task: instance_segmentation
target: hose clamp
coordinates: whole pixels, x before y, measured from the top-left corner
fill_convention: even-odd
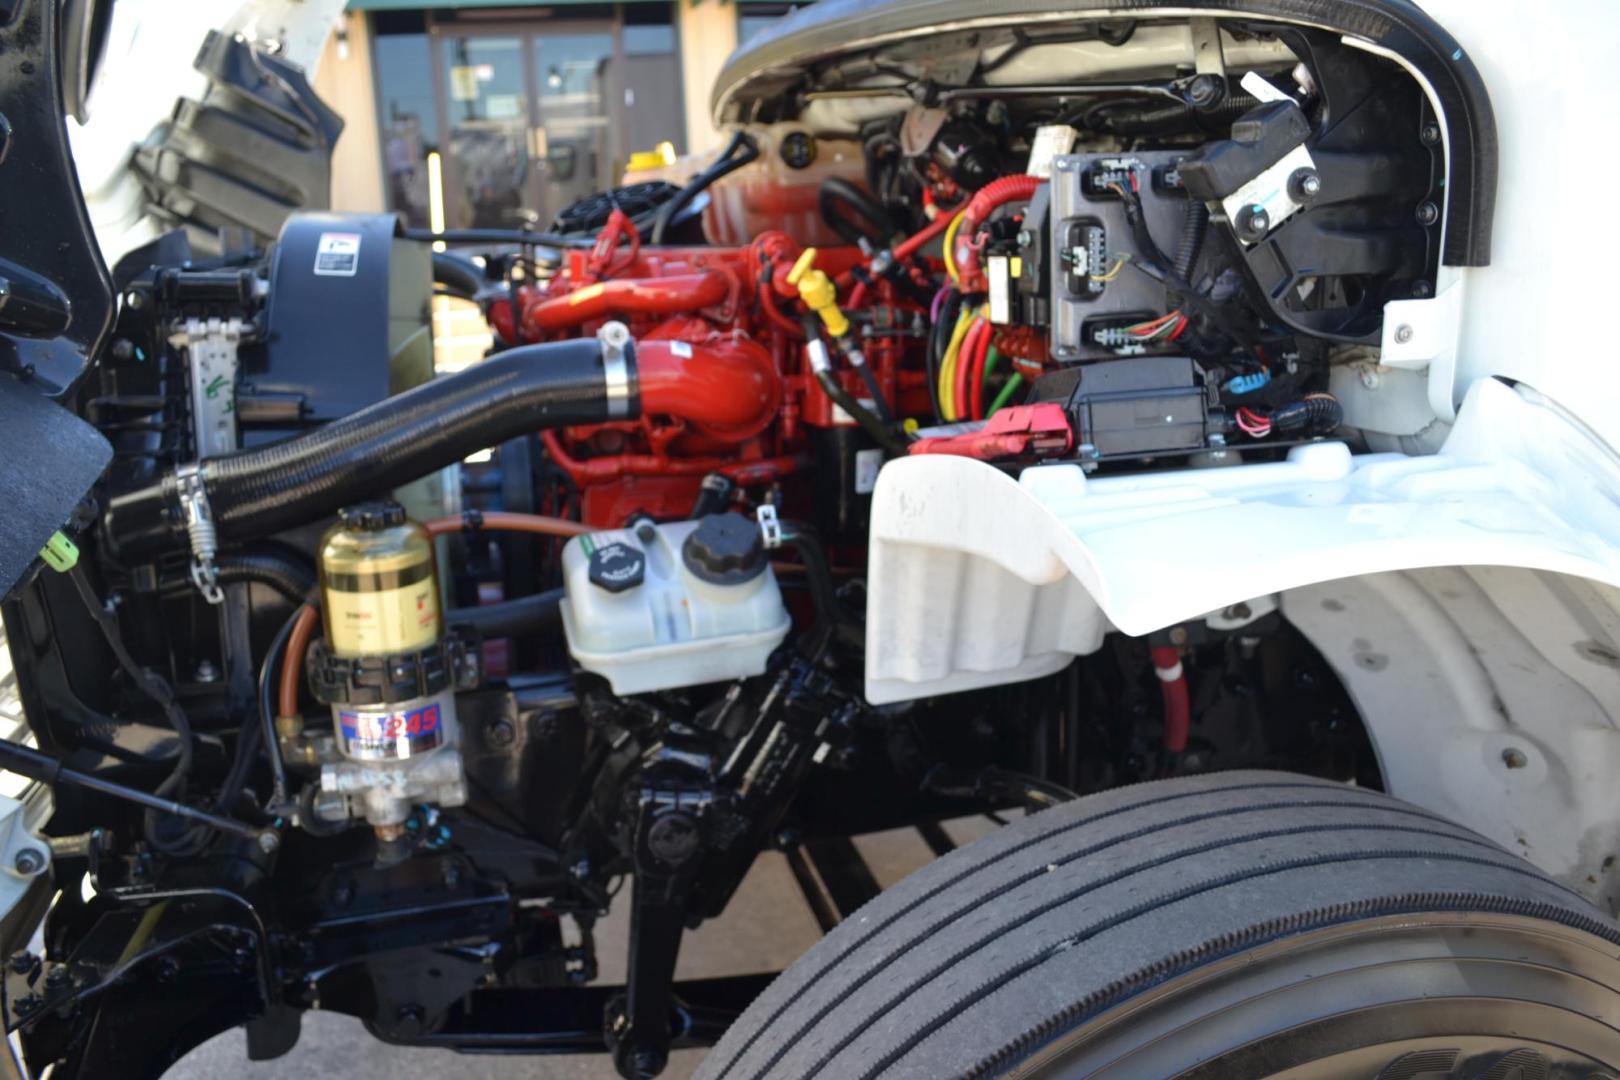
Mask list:
[[[630,417],[631,381],[626,350],[631,340],[630,332],[624,323],[617,321],[609,321],[602,326],[596,335],[601,348],[606,400],[606,410],[609,418],[621,419]]]
[[[191,552],[190,578],[205,600],[212,605],[221,604],[225,597],[219,584],[216,562],[218,547],[217,529],[208,497],[201,464],[194,462],[178,467],[175,474],[176,496],[180,517],[186,529]]]
[[[768,551],[781,546],[784,539],[782,526],[774,504],[764,502],[756,512],[756,517],[762,536],[764,546]]]

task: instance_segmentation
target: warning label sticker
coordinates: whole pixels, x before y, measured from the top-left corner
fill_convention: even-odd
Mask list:
[[[361,239],[360,234],[329,232],[320,234],[313,271],[316,275],[329,276],[354,276],[357,270]]]

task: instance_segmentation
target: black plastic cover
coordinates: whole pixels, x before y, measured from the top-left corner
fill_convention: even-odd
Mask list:
[[[1227,197],[1280,160],[1305,141],[1311,132],[1310,122],[1295,102],[1278,100],[1263,103],[1233,122],[1230,139],[1209,142],[1179,163],[1180,178],[1190,196],[1205,201],[1217,201]]]
[[[298,66],[238,38],[210,31],[193,66],[211,80],[200,100],[181,99],[171,120],[138,151],[133,164],[147,190],[154,216],[187,229],[200,249],[209,252],[220,227],[245,227],[263,244],[268,244],[295,210],[324,208],[329,204],[331,152],[344,121],[318,98]]]
[[[1077,369],[1078,381],[1068,401],[1068,410],[1076,423],[1083,455],[1097,459],[1139,456],[1202,449],[1208,442],[1210,394],[1193,360],[1183,357],[1148,357],[1090,363]]]

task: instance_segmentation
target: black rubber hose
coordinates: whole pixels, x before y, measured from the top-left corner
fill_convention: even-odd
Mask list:
[[[1173,262],[1173,272],[1177,278],[1190,282],[1201,251],[1209,217],[1208,205],[1199,200],[1189,198],[1184,211],[1182,232]]]
[[[278,659],[284,660],[284,653],[292,631],[302,612],[301,602],[278,631],[265,653],[257,677],[257,713],[253,722],[243,724],[239,733],[233,764],[222,785],[216,806],[221,813],[230,814],[246,782],[247,776],[260,747],[267,739],[274,743],[277,739],[275,728],[275,675]],[[278,745],[273,745],[270,755],[276,791],[285,794],[285,772]],[[274,794],[268,803],[275,804]]]
[[[445,625],[449,627],[466,627],[474,630],[484,638],[521,637],[556,628],[561,625],[560,605],[565,593],[564,589],[558,588],[529,596],[489,604],[449,610],[445,616]]]
[[[801,522],[785,520],[781,522],[781,543],[793,548],[799,556],[805,569],[805,577],[818,619],[829,632],[850,620],[838,599],[824,549],[812,528]]]
[[[404,239],[421,242],[443,242],[449,244],[513,244],[544,247],[573,247],[588,248],[594,244],[594,238],[583,238],[530,230],[498,228],[470,228],[446,230],[435,232],[431,229],[407,228],[400,233]]]
[[[348,503],[387,491],[456,462],[470,454],[536,430],[639,416],[633,344],[625,344],[623,368],[610,375],[598,339],[585,338],[513,348],[477,365],[358,410],[319,429],[278,444],[204,461],[201,471],[220,539],[237,540],[266,536],[322,518]],[[184,530],[175,512],[179,486],[172,471],[158,483],[112,498],[102,526],[111,551],[123,561],[146,556],[180,540]]]
[[[856,185],[840,177],[829,177],[823,181],[818,190],[818,205],[821,216],[828,226],[851,245],[859,246],[863,238],[876,248],[883,248],[900,231],[883,207]],[[875,232],[862,229],[856,221],[838,211],[839,203],[848,206],[874,228]]]
[[[920,787],[925,791],[957,798],[970,798],[996,802],[1016,801],[1032,812],[1047,808],[1078,797],[1076,793],[1054,782],[993,765],[977,772],[951,768],[941,765],[933,768],[923,777]]]
[[[1259,100],[1246,93],[1240,92],[1229,96],[1219,104],[1207,110],[1198,110],[1189,105],[1158,101],[1136,104],[1098,106],[1087,113],[1083,123],[1092,130],[1123,135],[1154,135],[1193,130],[1229,127],[1231,123],[1259,104]]]
[[[431,253],[432,280],[453,293],[469,298],[475,297],[486,283],[478,267],[470,261],[460,255],[447,251]]]
[[[312,565],[289,548],[278,545],[264,545],[241,552],[221,556],[216,563],[219,583],[223,585],[246,582],[264,584],[295,604],[301,604],[317,583],[315,571]],[[192,593],[196,588],[187,572],[164,576],[160,588],[161,594],[166,598]]]
[[[896,456],[904,456],[908,451],[908,442],[899,436],[875,414],[863,406],[844,389],[830,369],[825,369],[816,372],[819,383],[829,398],[849,415],[883,448],[889,453]],[[808,341],[815,342],[819,335],[819,323],[815,316],[807,315],[800,320]]]
[[[757,159],[759,155],[758,143],[743,131],[737,131],[724,152],[706,169],[695,177],[661,208],[648,241],[655,246],[664,243],[666,234],[673,221],[688,204],[717,180]]]
[[[890,411],[877,376],[869,364],[862,364],[857,369],[872,398],[874,410],[879,420],[886,426],[893,423],[893,417]]]

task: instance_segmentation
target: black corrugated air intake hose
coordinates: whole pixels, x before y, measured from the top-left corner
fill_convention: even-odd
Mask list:
[[[199,471],[219,540],[244,540],[265,536],[322,518],[346,504],[387,491],[463,459],[467,455],[539,429],[635,418],[640,410],[633,342],[625,341],[620,349],[608,349],[597,337],[517,347],[460,372],[433,381],[354,412],[319,429],[278,444],[203,461]],[[128,562],[173,545],[187,533],[180,515],[182,479],[172,471],[156,484],[112,498],[104,521],[105,537],[114,556]]]

